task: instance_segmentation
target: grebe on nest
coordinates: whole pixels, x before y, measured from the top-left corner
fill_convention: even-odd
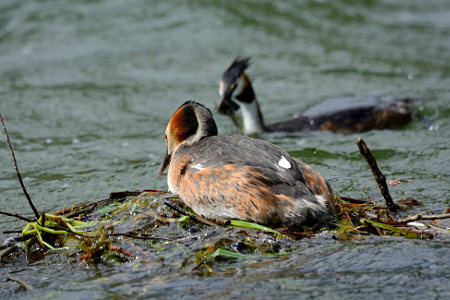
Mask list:
[[[199,103],[188,101],[176,110],[169,122],[165,131],[165,154],[158,172],[158,178],[169,164],[167,180],[170,191],[180,196],[183,201],[197,213],[205,217],[215,219],[236,219],[270,225],[282,224],[288,226],[307,222],[324,222],[334,210],[334,197],[328,182],[316,171],[309,166],[294,158],[279,147],[268,142],[239,135],[229,135],[219,136],[215,121],[209,109]]]

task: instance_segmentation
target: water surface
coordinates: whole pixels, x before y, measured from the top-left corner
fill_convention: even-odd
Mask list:
[[[6,123],[26,185],[39,210],[52,211],[78,203],[105,198],[113,191],[147,188],[166,189],[165,177],[156,181],[155,176],[163,151],[163,131],[170,116],[183,101],[195,99],[212,108],[218,99],[218,81],[222,72],[235,57],[251,56],[253,62],[248,72],[268,123],[283,120],[329,97],[403,95],[423,96],[427,99],[417,105],[417,112],[431,121],[431,125],[417,120],[402,130],[373,131],[358,135],[339,135],[328,133],[260,136],[281,146],[320,171],[330,182],[336,193],[354,197],[380,198],[371,174],[354,143],[360,135],[373,151],[387,178],[409,181],[390,188],[394,199],[413,197],[422,202],[427,210],[438,212],[449,205],[449,192],[450,8],[448,1],[301,1],[242,1],[238,3],[209,1],[79,1],[3,1],[0,5],[0,110]],[[300,241],[296,252],[284,259],[261,259],[260,263],[236,262],[210,278],[168,268],[159,273],[160,266],[146,264],[135,270],[134,263],[68,272],[65,263],[48,266],[39,262],[27,266],[21,261],[1,266],[0,289],[2,295],[45,298],[85,297],[100,298],[123,295],[141,295],[159,297],[241,297],[268,298],[279,297],[332,298],[389,297],[402,298],[447,297],[450,260],[448,238],[440,237],[432,241],[413,241],[395,238],[371,239],[361,242],[336,242],[330,236]],[[18,184],[6,143],[0,143],[0,210],[32,215]],[[32,294],[23,293],[15,283],[4,282],[5,274],[26,267],[30,270],[18,274],[35,287]],[[2,231],[21,229],[25,224],[12,218],[0,215],[0,240],[9,237]],[[216,116],[220,134],[235,133],[232,122],[223,116]]]

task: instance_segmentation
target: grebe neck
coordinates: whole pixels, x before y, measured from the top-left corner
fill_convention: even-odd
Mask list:
[[[266,128],[259,105],[255,97],[250,103],[241,102],[239,103],[242,112],[244,131],[245,134],[257,134],[265,132]]]

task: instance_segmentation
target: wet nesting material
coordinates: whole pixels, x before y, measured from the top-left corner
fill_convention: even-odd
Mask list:
[[[218,268],[225,268],[234,260],[247,261],[254,263],[260,258],[272,257],[277,260],[296,251],[302,238],[311,238],[330,243],[334,240],[356,240],[370,238],[374,236],[400,236],[408,238],[429,239],[448,233],[448,224],[432,220],[423,221],[419,218],[401,221],[390,214],[386,207],[375,202],[335,196],[339,212],[328,224],[315,225],[311,227],[302,225],[290,228],[269,228],[256,224],[237,221],[226,222],[202,219],[185,207],[178,197],[163,191],[151,191],[142,193],[128,192],[112,194],[110,198],[60,211],[46,216],[45,224],[31,223],[24,228],[23,234],[3,245],[1,255],[4,262],[20,257],[35,262],[56,254],[58,258],[67,257],[77,264],[109,264],[132,260],[141,261],[164,261],[175,268],[209,273]],[[412,198],[397,202],[398,208],[406,210],[421,205]],[[179,207],[182,214],[172,208]],[[169,201],[170,206],[164,204]]]
[[[163,201],[169,201],[175,205],[182,205],[177,196],[164,192],[145,192],[137,196],[125,197],[120,199],[112,198],[47,215],[45,226],[52,227],[53,233],[41,229],[38,238],[35,232],[29,234],[25,233],[17,237],[18,241],[5,246],[1,253],[3,261],[11,260],[25,252],[27,258],[34,261],[56,252],[65,254],[81,263],[105,263],[133,259],[169,259],[181,267],[201,268],[197,264],[207,261],[213,261],[218,257],[252,257],[256,255],[275,255],[289,250],[293,241],[275,234],[253,229],[228,226],[210,226],[194,221],[190,218],[182,215],[165,205]],[[85,226],[69,225],[63,214]],[[27,226],[27,231],[33,230],[33,226]],[[42,251],[53,247],[53,251]]]

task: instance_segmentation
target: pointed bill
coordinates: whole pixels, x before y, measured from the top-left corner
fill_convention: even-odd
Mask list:
[[[161,163],[160,167],[157,174],[157,178],[159,178],[166,168],[170,162],[171,158],[171,157],[168,153],[167,147],[166,147],[164,156]]]

